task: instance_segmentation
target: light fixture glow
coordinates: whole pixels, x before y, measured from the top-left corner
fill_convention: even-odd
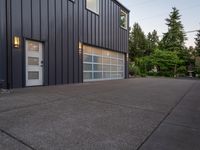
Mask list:
[[[82,49],[82,44],[83,43],[79,42],[79,49]]]
[[[20,37],[14,36],[13,43],[14,48],[20,48]]]
[[[83,45],[80,41],[79,43],[79,54],[82,54],[82,49]]]

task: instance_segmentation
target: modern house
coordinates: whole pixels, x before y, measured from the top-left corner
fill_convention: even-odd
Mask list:
[[[30,86],[55,85],[59,84],[78,83],[103,80],[122,79],[128,77],[128,69],[127,65],[128,59],[128,44],[129,10],[116,0],[0,0],[0,84],[5,88],[18,88]]]

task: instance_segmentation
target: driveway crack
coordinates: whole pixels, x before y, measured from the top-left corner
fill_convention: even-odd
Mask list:
[[[150,138],[154,133],[155,131],[156,133],[156,131],[161,125],[161,124],[165,123],[164,122],[175,109],[183,100],[186,96],[186,94],[187,96],[192,89],[193,89],[196,84],[196,82],[191,85],[191,86],[184,94],[179,100],[170,110],[164,117],[160,122],[149,135],[150,136],[147,136],[144,140],[138,147],[136,150],[139,150]]]
[[[16,137],[12,135],[4,130],[0,129],[0,132],[4,134],[18,142],[25,146],[31,150],[37,150],[31,146],[20,139],[19,139]]]

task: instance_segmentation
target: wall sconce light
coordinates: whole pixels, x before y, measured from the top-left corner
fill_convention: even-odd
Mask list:
[[[14,36],[13,40],[13,44],[14,48],[20,48],[20,43],[21,45],[20,38],[21,37],[15,36]]]
[[[79,49],[82,49],[82,44],[83,43],[79,42]]]
[[[128,61],[129,59],[129,54],[126,55],[127,59]]]
[[[83,53],[82,52],[83,45],[80,41],[79,43],[79,54]]]

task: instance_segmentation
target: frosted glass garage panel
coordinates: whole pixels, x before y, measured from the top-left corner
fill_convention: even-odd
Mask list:
[[[125,54],[111,51],[94,47],[88,46],[83,46],[83,77],[85,82],[90,81],[108,80],[119,79],[123,79],[125,74]]]

